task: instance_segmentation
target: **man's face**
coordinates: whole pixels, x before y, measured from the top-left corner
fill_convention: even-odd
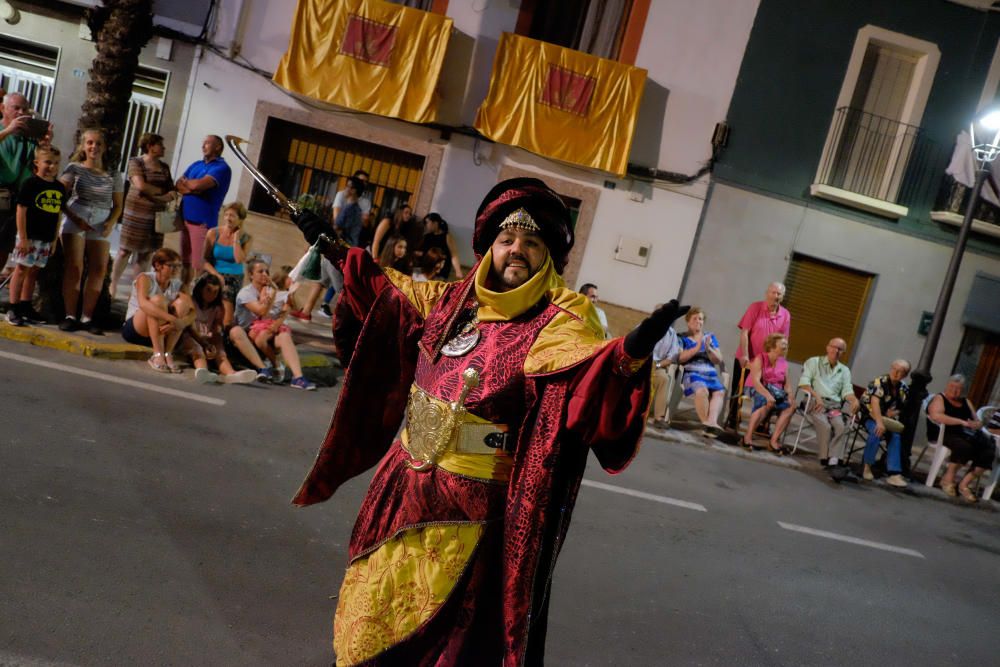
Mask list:
[[[832,339],[827,345],[826,349],[828,361],[832,364],[837,363],[846,350],[846,342],[841,339]]]
[[[784,290],[779,286],[775,284],[771,284],[768,288],[765,296],[766,302],[773,304],[777,304],[782,301],[784,294]]]
[[[3,107],[3,120],[5,127],[18,117],[26,115],[30,115],[30,104],[24,96],[16,93],[11,93],[5,96]]]
[[[509,229],[501,231],[492,245],[492,276],[500,291],[508,291],[524,284],[539,271],[547,256],[547,248],[541,236],[537,233],[518,229]]]
[[[214,158],[221,155],[222,146],[213,136],[206,136],[203,141],[202,147],[203,155],[206,159]]]
[[[890,380],[894,383],[898,383],[905,379],[908,374],[910,369],[907,365],[899,363],[893,363],[889,372]]]
[[[599,299],[598,296],[598,292],[597,288],[590,287],[584,292],[584,296],[591,300],[592,303],[597,304]]]

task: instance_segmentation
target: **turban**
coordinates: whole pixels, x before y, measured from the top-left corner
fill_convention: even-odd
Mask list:
[[[569,211],[560,196],[539,179],[522,177],[506,180],[494,186],[486,196],[477,211],[473,239],[473,248],[478,259],[482,257],[490,248],[501,230],[502,223],[509,218],[508,225],[521,228],[530,228],[533,220],[547,247],[557,272],[561,274],[565,267],[574,242],[573,226]]]

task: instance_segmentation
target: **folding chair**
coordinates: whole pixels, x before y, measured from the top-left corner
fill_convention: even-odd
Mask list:
[[[927,426],[932,424],[939,429],[937,439],[932,443],[927,435],[927,431],[925,427],[925,443],[912,467],[912,471],[917,468],[928,449],[934,449],[934,454],[925,484],[928,487],[933,487],[938,473],[945,460],[950,454],[950,449],[943,445],[945,428],[930,418],[927,409],[934,396],[933,394],[925,398],[921,405],[921,412],[925,417]]]
[[[683,371],[683,366],[673,362],[664,369],[667,379],[663,389],[667,395],[667,402],[666,409],[663,420],[669,425],[673,415],[676,411],[681,398],[681,390],[680,381]],[[655,395],[654,397],[654,406],[655,404]],[[653,414],[654,418],[658,416]]]
[[[983,496],[983,500],[990,500],[1000,478],[1000,436],[990,433],[995,446],[995,454],[992,471],[990,473],[990,482],[984,491]],[[990,417],[1000,406],[987,406],[980,408],[977,412],[977,419],[985,425]]]

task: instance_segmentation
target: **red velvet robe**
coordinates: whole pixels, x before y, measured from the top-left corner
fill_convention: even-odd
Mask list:
[[[458,359],[432,355],[437,343],[443,340],[458,308],[469,298],[475,273],[449,287],[425,319],[362,250],[352,249],[344,263],[345,285],[338,308],[337,344],[342,351],[353,350],[332,424],[314,466],[293,501],[302,506],[327,500],[343,482],[381,461],[365,498],[349,546],[350,561],[369,553],[404,528],[435,521],[482,521],[487,527],[468,568],[444,606],[411,636],[380,654],[371,664],[430,665],[496,664],[500,659],[506,667],[542,663],[551,575],[568,526],[590,448],[604,468],[614,474],[624,469],[637,452],[649,402],[650,362],[638,365],[623,353],[621,339],[610,341],[587,359],[546,374],[525,375],[524,358],[540,330],[562,309],[546,299],[511,321],[480,323],[481,341],[473,350]],[[462,385],[461,372],[471,365],[481,371],[480,385],[471,392],[465,404],[470,413],[517,429],[514,463],[510,482],[492,482],[456,475],[438,468],[422,473],[407,468],[408,456],[394,437],[401,423],[411,382],[444,401],[456,400]]]

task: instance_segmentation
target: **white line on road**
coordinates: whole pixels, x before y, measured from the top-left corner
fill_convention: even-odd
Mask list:
[[[665,504],[702,512],[707,512],[707,508],[700,504],[644,492],[603,483],[584,479],[581,484],[590,487]]]
[[[787,530],[835,540],[872,548],[924,559],[926,557],[921,553],[911,549],[895,546],[854,537],[778,521],[778,525]]]
[[[77,368],[22,355],[0,351],[0,357],[12,360],[96,379],[185,399],[217,406],[226,405],[226,400],[208,397],[188,392],[163,387],[143,382],[118,377],[102,373]]]

